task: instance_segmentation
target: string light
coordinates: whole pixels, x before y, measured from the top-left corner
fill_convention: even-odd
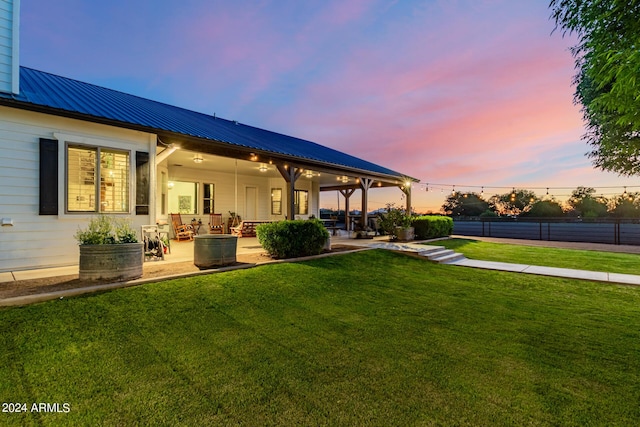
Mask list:
[[[553,199],[557,197],[564,198],[569,198],[578,187],[540,187],[518,186],[496,186],[474,185],[446,184],[430,183],[418,183],[413,186],[418,189],[423,189],[427,192],[434,192],[439,189],[442,194],[448,188],[452,189],[451,194],[464,193],[460,188],[467,190],[472,190],[467,193],[472,193],[474,189],[480,189],[480,196],[485,197],[485,189],[491,193],[498,194],[504,193],[504,190],[511,190],[508,196],[517,198],[516,188],[520,188],[531,191],[539,190],[544,192],[545,196]],[[611,197],[622,194],[625,197],[629,197],[631,189],[637,189],[640,193],[640,185],[635,186],[596,186],[598,187],[583,186],[586,188],[592,188],[604,195],[601,197]]]

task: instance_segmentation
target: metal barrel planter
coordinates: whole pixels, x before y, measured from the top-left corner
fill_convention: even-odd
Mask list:
[[[229,235],[218,235],[208,234],[195,236],[194,241],[194,265],[200,269],[206,269],[229,265],[236,263],[237,236]]]
[[[79,280],[107,280],[122,281],[136,279],[142,277],[143,273],[144,251],[144,243],[123,243],[121,244],[87,245],[80,245],[79,274]]]
[[[398,240],[401,241],[410,241],[415,239],[415,228],[413,227],[397,227],[396,230],[396,235]]]

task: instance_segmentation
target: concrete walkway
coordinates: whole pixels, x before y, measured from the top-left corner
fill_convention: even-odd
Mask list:
[[[582,270],[562,268],[537,266],[509,263],[487,261],[475,260],[471,260],[466,258],[449,264],[460,266],[503,271],[550,276],[555,277],[577,279],[628,285],[640,286],[640,276],[636,275],[613,273]]]
[[[595,271],[540,266],[468,259],[463,256],[441,246],[429,245],[423,245],[428,241],[407,243],[357,240],[352,244],[368,247],[415,253],[428,259],[443,264],[492,270],[549,276],[554,277],[576,279],[610,283],[640,286],[640,275],[623,274]],[[598,250],[610,249],[615,245],[598,245]],[[501,239],[501,243],[526,244],[521,242],[513,243],[506,239]],[[585,243],[580,245],[579,249],[588,249]],[[568,242],[556,242],[560,244],[553,247],[563,247],[562,244]],[[552,246],[552,242],[547,242],[547,246]],[[637,248],[632,247],[634,253]]]

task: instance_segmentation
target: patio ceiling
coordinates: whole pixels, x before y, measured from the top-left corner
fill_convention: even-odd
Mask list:
[[[214,171],[233,174],[237,171],[238,175],[251,176],[258,176],[268,178],[283,178],[274,164],[269,164],[267,160],[261,162],[259,158],[255,161],[231,158],[203,152],[182,149],[178,149],[169,156],[166,163],[170,170],[176,168],[186,168],[204,171]],[[343,171],[328,171],[309,168],[313,176],[309,177],[304,171],[299,180],[312,180],[319,183],[320,187],[335,189],[340,188],[360,188],[356,179],[361,177],[357,174],[348,174]],[[393,186],[399,185],[400,181],[387,180],[383,182],[378,180],[374,186]],[[196,156],[201,157],[202,161],[197,163],[193,160]],[[343,175],[349,178],[349,182],[342,182]],[[266,167],[266,171],[261,171],[261,166]]]

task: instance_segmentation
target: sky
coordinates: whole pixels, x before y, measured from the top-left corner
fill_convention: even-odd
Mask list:
[[[591,186],[604,195],[638,190],[639,181],[594,169],[586,155],[590,147],[581,139],[584,129],[579,106],[573,105],[574,60],[568,50],[576,41],[554,30],[546,0],[183,0],[179,1],[151,0],[22,0],[20,63],[29,67],[305,139],[360,157],[421,180],[412,190],[412,205],[417,212],[438,211],[451,190],[483,192],[488,196],[518,188],[533,189],[540,197],[548,193],[564,200],[576,186]],[[405,204],[400,189],[373,189],[370,194],[369,211],[390,203]],[[337,207],[337,195],[322,193],[322,207]],[[358,196],[350,204],[359,204]]]

